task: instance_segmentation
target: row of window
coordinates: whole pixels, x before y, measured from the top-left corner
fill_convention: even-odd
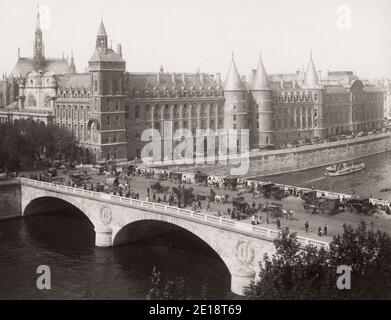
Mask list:
[[[83,121],[87,121],[90,117],[90,108],[89,106],[83,107],[85,106],[73,106],[57,105],[55,109],[55,115],[56,119],[63,120]]]
[[[79,91],[61,91],[59,90],[57,94],[57,97],[60,98],[68,98],[79,99],[77,98],[84,99],[84,98],[89,99],[90,97],[90,93],[86,91],[81,92]]]
[[[132,95],[133,98],[163,98],[182,97],[186,98],[187,97],[218,97],[223,95],[222,89],[215,89],[217,90],[210,89],[206,89],[202,88],[198,89],[192,88],[188,89],[184,88],[178,89],[158,89],[153,91],[147,90],[133,90]]]
[[[293,93],[294,92],[290,92],[287,94],[282,93],[282,94],[277,96],[273,96],[272,100],[275,102],[300,102],[317,101],[318,99],[318,95],[316,94],[315,93],[312,97],[312,93],[302,92],[301,94],[297,92]]]
[[[198,113],[202,116],[207,116],[207,106],[203,102],[197,109],[197,105],[195,103],[190,106],[184,103],[181,109],[178,104],[170,105],[165,103],[164,107],[157,104],[153,107],[148,104],[144,106],[144,111],[143,115],[145,119],[149,119],[153,116],[156,120],[161,118],[163,111],[164,118],[171,118],[171,113],[174,118],[185,118],[189,116],[196,117]],[[215,117],[216,113],[221,115],[223,112],[223,107],[219,104],[216,108],[213,104],[209,104],[209,115]],[[140,105],[136,105],[134,108],[134,119],[140,119]]]

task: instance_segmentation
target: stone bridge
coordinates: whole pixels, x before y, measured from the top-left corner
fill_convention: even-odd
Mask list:
[[[157,203],[143,201],[59,185],[21,178],[21,207],[23,216],[37,214],[47,211],[52,212],[63,205],[76,208],[80,211],[91,221],[95,231],[95,245],[101,247],[109,247],[155,235],[163,230],[167,231],[171,228],[181,228],[186,230],[202,240],[214,250],[225,264],[231,275],[231,291],[242,296],[244,287],[254,280],[259,271],[259,264],[265,253],[272,253],[276,250],[272,241],[278,236],[278,231],[250,224],[223,218]],[[297,237],[303,246],[309,244],[319,247],[327,246],[327,242],[301,237]],[[54,203],[55,207],[49,207]]]

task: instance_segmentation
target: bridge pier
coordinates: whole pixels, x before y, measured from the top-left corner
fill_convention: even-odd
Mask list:
[[[243,265],[241,265],[234,267],[231,271],[231,291],[236,294],[243,296],[244,292],[243,293],[244,288],[249,286],[251,282],[255,279],[256,272],[251,268],[247,266]]]
[[[112,242],[112,232],[113,232],[111,228],[105,225],[102,225],[95,227],[95,236],[96,234],[95,241],[95,245],[98,247],[110,247],[113,245]]]

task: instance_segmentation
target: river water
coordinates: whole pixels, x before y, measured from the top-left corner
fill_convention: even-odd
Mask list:
[[[145,299],[151,285],[150,277],[153,267],[157,266],[164,276],[171,279],[178,275],[188,279],[191,297],[199,298],[202,283],[208,283],[211,291],[211,297],[216,299],[225,298],[230,288],[230,276],[224,264],[215,257],[207,246],[186,234],[179,233],[113,248],[95,248],[94,243],[94,233],[91,224],[67,212],[57,213],[0,221],[0,299]],[[38,265],[50,266],[52,290],[39,291],[35,283],[39,276],[36,272]]]
[[[269,181],[291,185],[306,187],[328,191],[332,191],[363,196],[371,196],[374,198],[387,200],[391,201],[391,152],[387,152],[367,157],[361,159],[366,165],[365,170],[344,176],[334,177],[324,176],[325,171],[325,167],[318,168],[302,171],[287,174],[265,177],[259,177],[258,180],[265,181]],[[389,191],[384,189],[390,189]]]

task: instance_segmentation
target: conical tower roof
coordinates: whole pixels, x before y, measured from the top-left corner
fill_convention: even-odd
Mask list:
[[[40,30],[41,28],[40,17],[39,8],[39,4],[37,7],[37,11],[36,26],[36,30]]]
[[[264,90],[269,88],[268,80],[267,79],[267,75],[262,61],[262,57],[260,55],[260,60],[255,74],[254,79],[251,86],[251,90]]]
[[[106,30],[103,22],[103,19],[101,19],[101,21],[97,35],[98,36],[107,36]]]
[[[231,62],[224,85],[224,91],[246,91],[246,88],[241,78],[235,63],[233,56]]]
[[[315,67],[312,57],[312,51],[310,54],[310,59],[304,79],[304,86],[307,88],[315,88],[319,86],[319,83],[318,74]]]

